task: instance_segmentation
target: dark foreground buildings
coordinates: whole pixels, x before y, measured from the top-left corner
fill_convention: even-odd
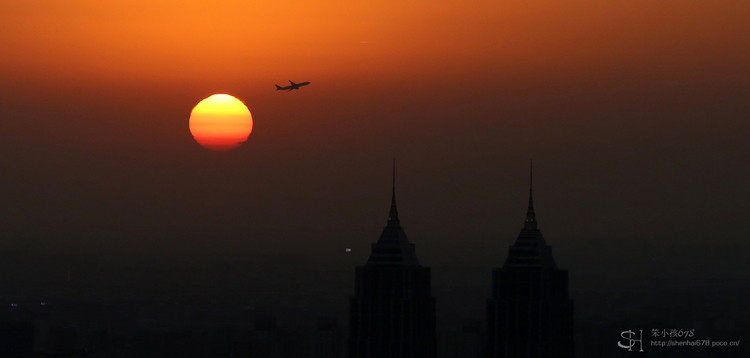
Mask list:
[[[366,264],[356,268],[355,295],[350,298],[350,332],[348,349],[350,358],[376,358],[395,357],[434,358],[436,354],[435,300],[431,295],[431,280],[430,269],[420,265],[415,254],[414,244],[409,243],[398,217],[395,198],[395,165],[394,168],[394,185],[390,213],[387,223],[377,243],[372,245],[372,252]]]
[[[509,255],[503,267],[493,270],[492,298],[488,300],[487,309],[488,337],[487,358],[574,358],[573,327],[573,303],[568,296],[568,271],[558,269],[552,256],[551,247],[547,245],[537,226],[530,187],[529,203],[525,224],[513,246],[509,247]]]

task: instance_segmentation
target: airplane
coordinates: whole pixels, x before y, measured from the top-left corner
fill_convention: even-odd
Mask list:
[[[291,85],[286,87],[282,87],[278,85],[276,85],[275,84],[277,92],[279,90],[285,90],[289,91],[293,90],[297,90],[300,88],[298,87],[304,86],[310,84],[310,82],[305,82],[297,84],[293,82],[290,80]]]

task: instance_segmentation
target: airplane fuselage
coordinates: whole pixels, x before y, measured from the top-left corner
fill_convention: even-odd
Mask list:
[[[276,85],[275,84],[277,92],[279,90],[287,90],[285,91],[297,90],[301,87],[310,84],[310,82],[296,83],[295,83],[290,80],[290,86],[282,87],[278,85]]]

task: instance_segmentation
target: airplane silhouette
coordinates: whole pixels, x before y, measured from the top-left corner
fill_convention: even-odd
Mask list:
[[[279,90],[285,90],[289,91],[293,90],[297,90],[300,88],[298,87],[304,86],[310,84],[310,82],[305,82],[297,84],[293,82],[290,80],[291,85],[286,87],[282,87],[278,85],[276,85],[275,84],[277,92]]]

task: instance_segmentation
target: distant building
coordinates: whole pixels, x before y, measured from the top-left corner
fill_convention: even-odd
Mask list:
[[[488,358],[574,358],[573,325],[573,301],[568,298],[568,272],[557,268],[550,247],[546,243],[536,223],[530,186],[529,203],[525,223],[515,243],[509,249],[509,255],[503,267],[493,270],[492,298],[488,300],[487,311],[488,336],[487,353]]]
[[[0,321],[0,357],[10,357],[19,358],[32,357],[34,349],[34,342],[35,328],[33,322],[23,321],[3,321]]]
[[[430,269],[420,265],[415,254],[414,244],[409,243],[398,217],[395,198],[395,163],[394,166],[394,181],[390,213],[387,223],[377,243],[372,244],[372,252],[366,264],[356,268],[355,295],[350,298],[350,332],[348,346],[349,358],[384,358],[397,357],[432,358],[436,357],[435,300],[431,295],[431,278]]]
[[[317,329],[313,334],[312,341],[313,346],[309,356],[315,358],[341,358],[343,352],[345,333],[340,327],[337,317],[328,316],[318,318]]]

